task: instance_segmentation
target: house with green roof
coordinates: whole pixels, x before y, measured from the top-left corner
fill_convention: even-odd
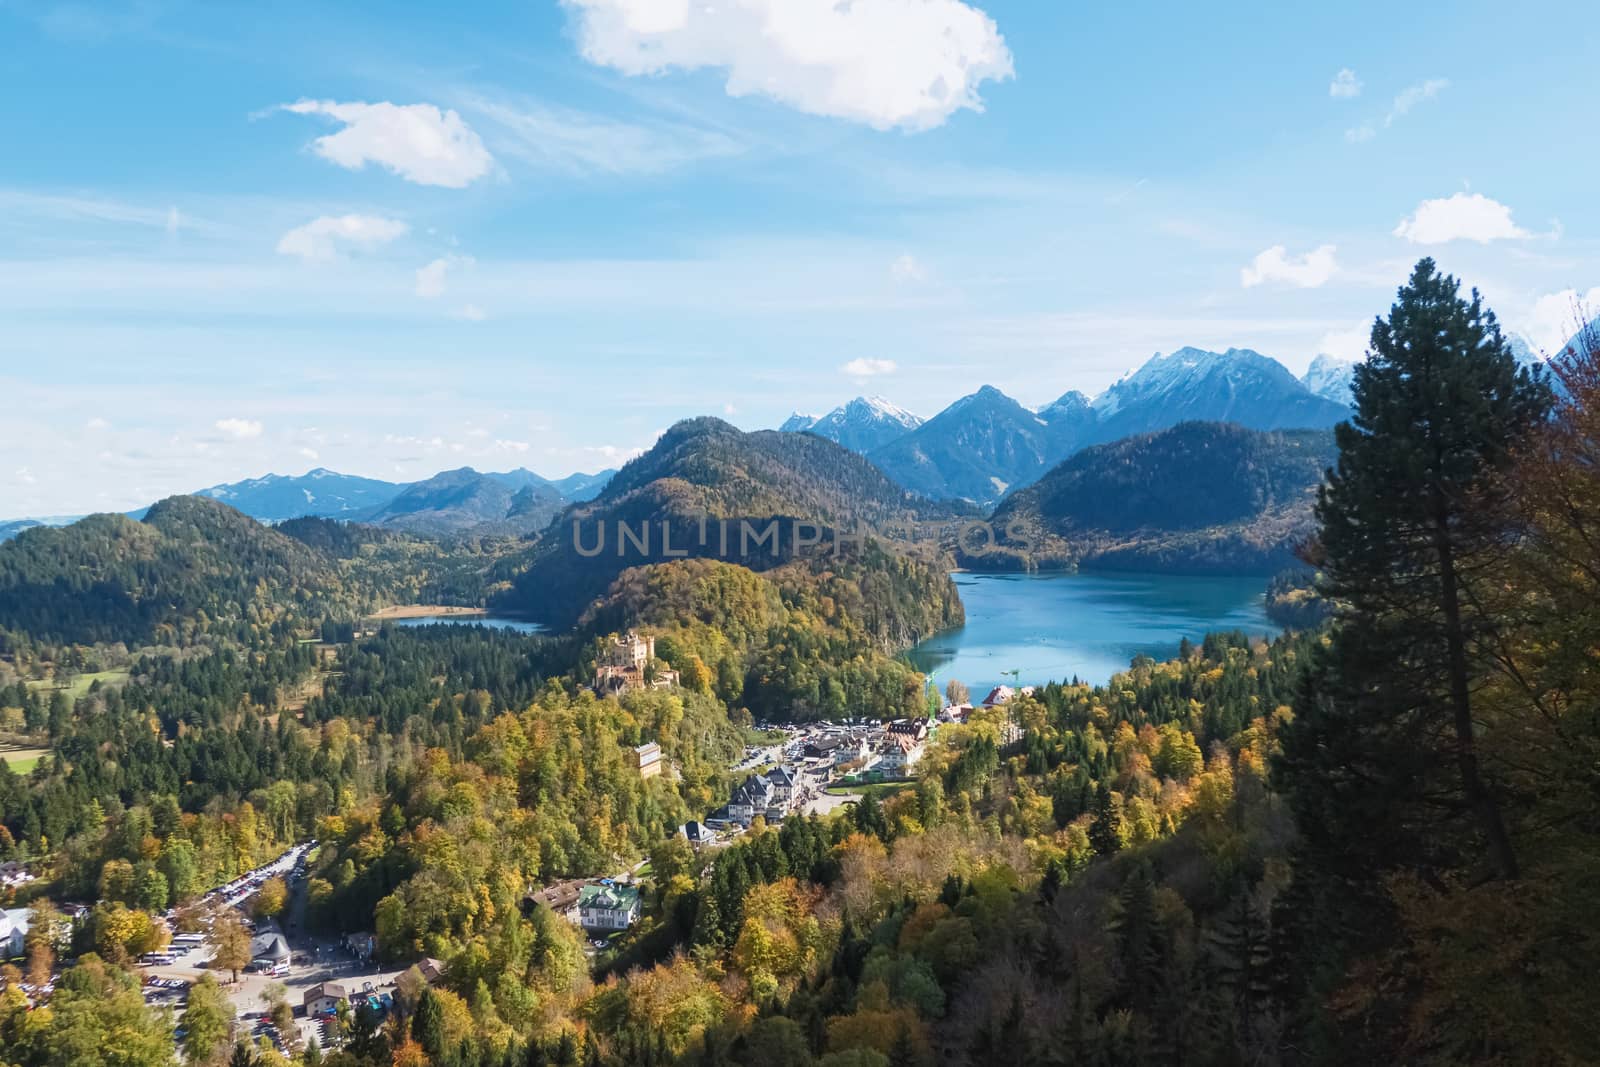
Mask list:
[[[586,929],[614,931],[628,929],[640,916],[640,892],[637,887],[615,884],[585,885],[579,892],[578,907],[581,926]]]

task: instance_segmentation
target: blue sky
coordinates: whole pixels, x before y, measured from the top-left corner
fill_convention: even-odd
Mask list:
[[[560,474],[615,465],[680,417],[711,412],[750,429],[875,392],[926,416],[987,382],[1035,406],[1077,387],[1093,394],[1152,354],[1185,345],[1254,347],[1300,371],[1318,351],[1358,357],[1366,328],[1423,253],[1483,291],[1508,326],[1549,347],[1566,337],[1575,298],[1600,301],[1600,205],[1595,199],[1593,32],[1586,5],[1458,3],[1447,15],[1386,5],[1096,5],[1026,0],[525,0],[467,5],[0,1],[0,488],[0,517],[128,508],[221,481],[319,466],[401,480],[460,465]]]

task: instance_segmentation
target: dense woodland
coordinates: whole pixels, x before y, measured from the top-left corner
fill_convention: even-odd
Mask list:
[[[869,535],[907,549],[936,545],[939,526],[967,515],[963,506],[930,502],[895,485],[866,459],[820,437],[771,431],[743,433],[716,418],[683,421],[667,431],[650,451],[626,464],[592,502],[569,506],[535,547],[532,562],[495,602],[504,609],[567,626],[599,599],[624,570],[683,557],[720,559],[753,570],[769,570],[802,556],[854,550]]]
[[[728,706],[745,706],[756,719],[840,719],[869,706],[891,717],[926,714],[927,700],[921,676],[893,655],[934,634],[961,624],[964,613],[953,583],[941,568],[871,543],[836,557],[829,553],[760,573],[723,561],[699,559],[629,569],[618,578],[607,596],[582,621],[586,629],[603,633],[639,625],[659,634],[658,653],[680,671],[685,688],[714,694]]]
[[[1076,567],[1192,573],[1271,573],[1292,563],[1299,543],[1311,535],[1316,488],[1335,457],[1333,434],[1321,430],[1259,431],[1224,423],[1185,422],[1162,431],[1086,448],[1031,485],[1008,496],[992,515],[995,545],[973,538],[960,555],[962,564],[977,569],[1070,569]]]
[[[758,572],[714,560],[683,560],[623,571],[569,636],[537,637],[450,626],[359,634],[284,583],[250,599],[248,625],[227,592],[185,594],[210,622],[126,657],[126,676],[73,691],[50,687],[70,628],[12,607],[7,626],[22,635],[0,705],[8,732],[47,742],[53,753],[26,777],[0,771],[0,856],[41,862],[53,895],[99,902],[69,939],[29,946],[27,967],[55,952],[74,958],[50,1004],[30,1011],[13,973],[0,996],[0,1064],[171,1063],[170,1017],[144,1009],[123,963],[161,936],[148,916],[308,835],[322,840],[310,881],[311,921],[326,930],[369,927],[388,961],[444,960],[441,985],[407,979],[392,1017],[349,1016],[345,1047],[299,1058],[340,1067],[670,1064],[859,1067],[935,1064],[1580,1064],[1597,1049],[1594,911],[1600,860],[1600,671],[1600,337],[1591,332],[1553,366],[1561,388],[1518,366],[1489,311],[1425,259],[1374,333],[1298,573],[1274,585],[1308,613],[1275,642],[1216,633],[1164,664],[1142,658],[1104,685],[1054,684],[939,730],[912,783],[827,817],[794,817],[698,855],[671,830],[725,798],[749,712],[903,714],[923,700],[920,681],[888,653],[959,615],[935,568],[878,545],[847,561],[798,560]],[[607,873],[650,860],[645,920],[590,968],[577,931],[524,894],[558,877]],[[657,656],[684,677],[681,687],[600,700],[581,687],[600,638],[627,624],[657,633]],[[197,986],[184,1053],[190,1063],[277,1064],[278,1053],[229,1047]],[[66,617],[91,642],[132,637],[124,611]],[[642,740],[658,740],[678,773],[642,780],[627,755]],[[306,541],[329,561],[361,555],[332,528]],[[24,534],[1,572],[42,568],[35,534]]]

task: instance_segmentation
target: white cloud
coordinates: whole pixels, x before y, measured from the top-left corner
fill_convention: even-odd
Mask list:
[[[1495,240],[1521,238],[1531,236],[1513,222],[1510,208],[1481,194],[1458,193],[1450,197],[1422,201],[1413,216],[1403,219],[1392,233],[1414,243],[1428,245],[1447,243],[1454,240],[1470,240],[1485,244]]]
[[[435,259],[423,267],[417,270],[414,290],[416,295],[424,299],[436,299],[444,294],[446,287],[446,275],[451,270],[471,265],[474,261],[469,257],[451,255]]]
[[[1359,96],[1364,85],[1350,68],[1343,68],[1335,76],[1329,86],[1329,95],[1334,98],[1348,99]]]
[[[319,458],[319,453],[315,450],[309,447],[302,447],[297,450],[299,455],[311,461],[317,461]]]
[[[465,305],[460,309],[459,317],[468,321],[477,322],[481,322],[485,320],[487,316],[484,310],[476,305],[470,303]]]
[[[1417,83],[1402,90],[1393,100],[1388,110],[1380,122],[1370,121],[1345,131],[1346,140],[1355,143],[1369,141],[1377,135],[1379,127],[1387,129],[1421,103],[1434,98],[1451,85],[1447,79],[1437,78]],[[1337,78],[1333,86],[1338,85]]]
[[[340,216],[323,216],[286,232],[277,244],[277,250],[280,254],[297,256],[307,261],[326,261],[334,259],[343,245],[371,248],[391,241],[405,234],[409,228],[402,222],[377,216],[351,214]]]
[[[1355,362],[1364,360],[1371,333],[1371,324],[1362,323],[1347,329],[1328,331],[1317,344],[1316,351],[1346,362]]]
[[[1389,127],[1398,119],[1409,113],[1418,104],[1434,98],[1451,84],[1447,79],[1440,78],[1426,80],[1408,87],[1396,96],[1384,120],[1384,126]]]
[[[1600,313],[1600,286],[1583,293],[1569,289],[1539,297],[1534,303],[1529,313],[1520,319],[1520,330],[1537,350],[1547,354],[1556,354],[1578,331],[1582,316],[1593,318]]]
[[[92,417],[86,421],[85,426],[88,430],[99,431],[109,429],[111,425],[108,420],[101,417]]]
[[[372,161],[414,183],[459,188],[488,173],[494,161],[478,136],[454,110],[443,111],[433,105],[302,100],[282,107],[292,113],[323,115],[345,124],[341,130],[314,140],[313,147],[319,155],[347,169],[359,169]]]
[[[961,0],[729,0],[717,5],[689,0],[563,0],[577,13],[581,52],[588,61],[632,75],[712,68],[726,71],[726,91],[735,97],[761,93],[807,113],[854,120],[878,128],[928,129],[943,124],[957,109],[981,110],[980,84],[1012,76],[1012,58],[993,19]]]
[[[1305,288],[1320,287],[1330,280],[1339,270],[1335,257],[1336,245],[1323,245],[1299,257],[1290,257],[1284,245],[1276,245],[1258,254],[1250,266],[1240,269],[1241,285],[1248,288],[1268,283],[1274,283]]]
[[[176,237],[181,229],[182,223],[182,218],[177,206],[171,206],[168,211],[165,225],[166,231],[169,237]]]
[[[31,485],[36,484],[37,480],[36,478],[28,467],[21,467],[16,469],[14,476],[17,481],[25,485]]]
[[[847,375],[856,378],[864,378],[892,374],[897,370],[897,362],[886,359],[858,358],[841,365],[840,370]]]
[[[500,439],[495,441],[494,446],[496,450],[504,452],[525,453],[529,450],[531,446],[529,442],[517,440]]]
[[[237,440],[243,440],[259,438],[263,432],[263,424],[259,421],[234,417],[217,420],[214,424],[215,428],[224,434]]]
[[[928,275],[926,269],[917,258],[909,254],[903,254],[892,263],[890,269],[891,276],[898,282],[921,282],[926,280]]]

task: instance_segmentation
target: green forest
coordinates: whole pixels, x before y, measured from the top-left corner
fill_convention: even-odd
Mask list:
[[[1592,329],[1545,370],[1521,366],[1482,299],[1423,259],[1373,330],[1354,379],[1354,416],[1332,436],[1196,425],[1083,452],[1011,506],[1044,524],[1086,485],[1096,494],[1058,529],[1128,533],[1166,506],[1192,531],[1293,513],[1295,569],[1272,580],[1276,639],[1218,632],[1093,685],[1058,680],[939,728],[909,782],[825,814],[762,820],[721,848],[696,849],[676,831],[729,799],[755,721],[927,717],[931,695],[899,652],[964,618],[939,545],[893,535],[894,522],[960,518],[906,498],[859,457],[805,435],[743,435],[712,419],[676,428],[578,514],[675,519],[689,513],[867,520],[875,533],[843,554],[794,552],[758,569],[720,558],[572,561],[567,548],[518,539],[436,541],[311,519],[267,529],[215,502],[176,497],[138,521],[104,515],[0,544],[0,737],[49,751],[26,775],[0,764],[0,855],[43,874],[0,901],[34,916],[23,955],[0,968],[0,1064],[10,1067],[321,1064],[330,1067],[931,1067],[935,1065],[1584,1064],[1600,1050],[1595,922],[1600,849],[1600,337]],[[144,1006],[134,965],[206,891],[314,837],[305,920],[319,935],[373,931],[377,957],[398,968],[437,960],[438,978],[408,969],[387,1012],[341,1012],[341,1046],[279,1049],[230,1037],[234,1010],[207,977],[181,1012]],[[579,929],[529,895],[543,886],[640,870],[643,917],[591,960]],[[538,636],[461,624],[410,628],[368,621],[376,608],[403,603],[503,604],[559,595],[571,628]],[[611,636],[645,632],[680,684],[599,696],[586,683]],[[673,770],[644,776],[633,749],[653,741]],[[1234,488],[1209,494],[1207,470]]]

